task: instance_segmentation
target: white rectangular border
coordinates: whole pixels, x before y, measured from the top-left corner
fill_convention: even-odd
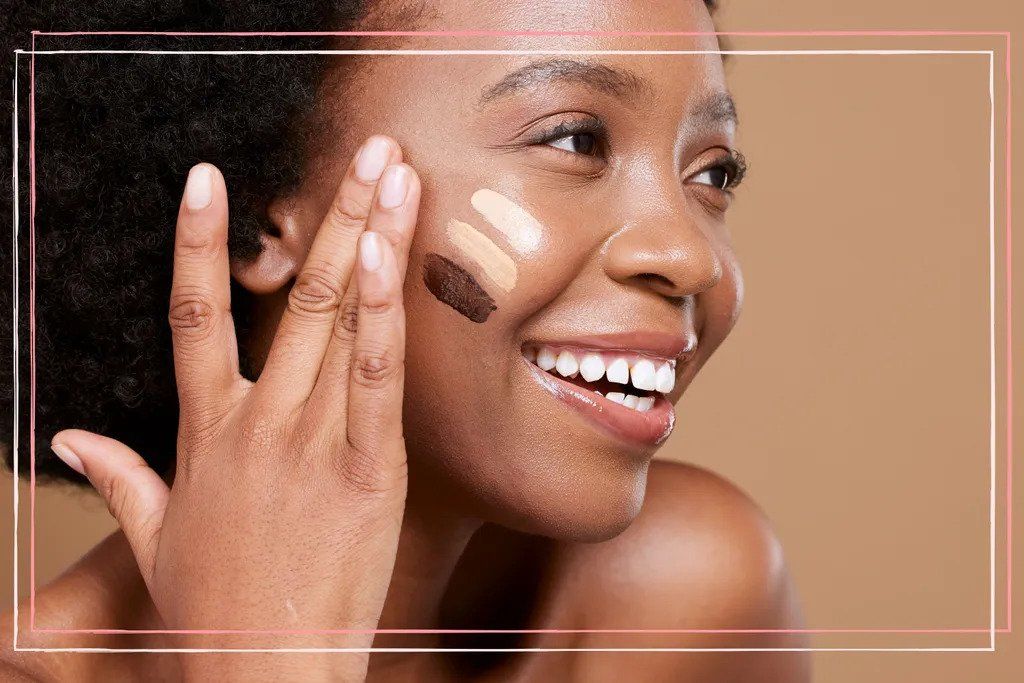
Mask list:
[[[996,652],[996,498],[996,395],[995,308],[995,50],[646,50],[396,50],[129,50],[32,50],[26,54],[119,54],[260,55],[277,54],[300,55],[400,55],[423,56],[456,55],[675,55],[943,55],[964,54],[989,56],[990,143],[989,199],[990,427],[989,555],[990,565],[990,647],[962,648],[470,648],[291,648],[243,649],[165,648],[161,649],[125,648],[18,648],[18,486],[19,482],[18,437],[19,410],[18,374],[19,370],[18,327],[18,253],[17,249],[19,212],[18,161],[18,57],[27,51],[15,50],[12,171],[14,200],[13,237],[14,380],[13,473],[14,529],[13,539],[14,617],[13,650],[28,652],[210,653],[215,652],[283,653],[462,652],[832,652]]]

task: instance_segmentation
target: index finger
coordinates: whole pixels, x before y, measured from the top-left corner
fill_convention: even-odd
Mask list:
[[[228,232],[228,208],[224,178],[212,164],[199,163],[190,170],[180,208],[175,234],[172,281],[168,319],[171,328],[175,374],[181,413],[186,420],[218,403],[223,404],[223,398],[240,377],[237,342],[230,308],[229,261],[227,242]]]

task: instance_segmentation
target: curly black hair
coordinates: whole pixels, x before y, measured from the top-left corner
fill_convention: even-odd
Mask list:
[[[260,252],[260,232],[271,229],[266,218],[266,201],[299,185],[315,137],[327,125],[315,107],[330,58],[320,55],[275,55],[272,59],[238,55],[38,54],[35,58],[35,235],[36,473],[40,478],[85,482],[49,452],[48,443],[57,430],[74,427],[108,435],[133,447],[159,472],[167,472],[174,462],[178,411],[167,313],[174,226],[184,177],[199,160],[216,164],[226,177],[230,199],[229,252],[239,258],[252,258]],[[3,77],[10,84],[15,68],[11,51],[31,47],[29,31],[167,31],[180,32],[341,31],[359,28],[410,30],[426,8],[426,2],[390,2],[387,15],[377,12],[372,0],[96,0],[92,2],[4,0],[0,5],[3,28]],[[18,316],[20,388],[13,388],[13,327],[9,318],[0,327],[0,444],[8,467],[12,467],[12,406],[18,400],[21,443],[29,429],[29,296],[28,183],[20,181],[17,193],[21,228],[17,254],[0,249],[0,311],[11,312],[14,294],[9,279],[15,257],[19,264]],[[36,50],[103,49],[239,49],[238,38],[199,36],[36,36]],[[28,169],[29,55],[18,56],[18,168]],[[317,35],[300,38],[245,38],[244,48],[317,50],[355,44]],[[233,310],[241,341],[248,323],[246,291],[233,284]],[[12,187],[7,186],[0,211],[12,216]],[[12,150],[4,145],[0,162],[10,168]],[[24,448],[19,465],[28,468]]]
[[[268,197],[298,185],[313,131],[315,95],[328,61],[321,55],[273,56],[58,54],[35,57],[35,311],[37,476],[84,481],[49,453],[48,440],[60,429],[76,427],[115,437],[139,451],[157,471],[166,472],[174,460],[178,414],[167,314],[174,226],[184,178],[193,164],[207,160],[222,170],[230,190],[231,212],[229,251],[246,259],[259,253]],[[242,0],[223,2],[199,0],[102,0],[98,2],[18,2],[7,15],[21,32],[5,32],[5,53],[30,46],[28,31],[112,31],[144,28],[154,31],[318,31],[351,29],[367,14],[366,0]],[[35,49],[276,49],[297,48],[315,50],[338,46],[324,37],[287,39],[177,37],[37,37]],[[8,466],[12,467],[12,418],[7,407],[20,400],[20,435],[28,435],[28,183],[22,182],[20,197],[19,280],[20,396],[14,397],[11,361],[0,366],[0,439]],[[20,169],[28,169],[28,111],[19,106]],[[29,55],[19,56],[19,103],[28,102]],[[247,326],[245,291],[235,287],[232,293],[237,326]],[[12,291],[9,284],[0,290],[0,310],[11,311]],[[0,327],[0,347],[12,349],[11,324]],[[11,274],[11,250],[4,248],[0,271]],[[4,81],[11,82],[14,64],[4,58]],[[4,215],[10,215],[12,194],[4,191]],[[9,167],[11,151],[5,147],[4,165]]]

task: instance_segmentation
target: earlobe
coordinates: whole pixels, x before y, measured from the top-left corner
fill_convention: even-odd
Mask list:
[[[309,211],[303,211],[296,201],[280,199],[274,201],[268,208],[268,216],[274,228],[272,232],[265,232],[260,235],[262,250],[255,258],[248,260],[232,257],[230,264],[231,276],[245,289],[256,295],[268,295],[282,290],[296,277],[304,261],[316,232],[315,226],[311,231],[304,223],[303,217],[310,215]]]

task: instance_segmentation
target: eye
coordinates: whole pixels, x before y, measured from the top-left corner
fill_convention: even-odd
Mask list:
[[[733,178],[729,169],[724,166],[718,166],[703,171],[693,176],[693,182],[712,186],[722,190],[726,189],[732,184]]]
[[[529,144],[542,146],[559,150],[558,155],[570,159],[569,154],[574,156],[573,162],[583,162],[590,163],[603,159],[609,151],[607,130],[601,119],[593,115],[569,112],[564,114],[558,124],[539,131],[529,138]]]
[[[596,136],[591,133],[579,133],[568,135],[547,141],[546,144],[552,147],[574,153],[590,156],[594,156],[598,151],[599,142]]]
[[[743,155],[738,150],[730,150],[727,156],[718,160],[714,165],[697,172],[689,178],[689,182],[712,187],[722,191],[730,191],[736,188],[742,181],[746,174],[747,164]]]

